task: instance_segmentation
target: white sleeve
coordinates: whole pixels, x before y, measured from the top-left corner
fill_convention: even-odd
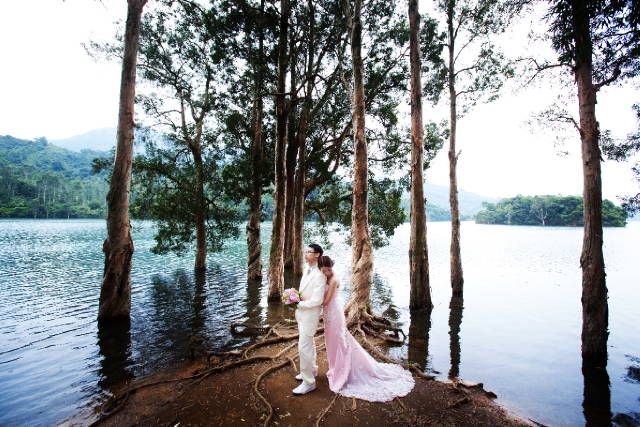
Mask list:
[[[324,292],[325,288],[326,278],[323,274],[320,274],[315,276],[312,280],[313,292],[311,298],[305,301],[298,302],[298,308],[312,308],[317,307],[321,305],[324,299]]]

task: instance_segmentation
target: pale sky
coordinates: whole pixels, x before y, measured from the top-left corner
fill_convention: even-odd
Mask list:
[[[26,139],[43,136],[50,140],[66,138],[104,127],[115,127],[117,123],[120,63],[94,63],[79,44],[91,39],[102,41],[111,40],[115,28],[112,22],[126,18],[126,0],[23,0],[18,1],[3,1],[0,7],[0,53],[2,60],[0,71],[0,134]],[[553,136],[541,131],[534,134],[522,124],[534,113],[543,109],[553,101],[555,94],[551,89],[535,87],[514,95],[507,94],[492,104],[478,106],[458,123],[458,149],[462,151],[458,165],[458,188],[492,197],[545,194],[578,195],[582,193],[582,176],[579,140],[569,141],[563,149],[570,152],[569,156],[558,157]],[[640,91],[629,86],[607,88],[599,93],[596,113],[602,129],[611,129],[615,135],[622,137],[637,128],[631,105],[640,101]],[[603,165],[603,196],[616,202],[615,195],[638,193],[638,186],[631,175],[631,164],[606,161]],[[448,165],[446,144],[426,175],[427,181],[448,186]],[[447,116],[442,106],[434,109],[425,105],[425,120]]]

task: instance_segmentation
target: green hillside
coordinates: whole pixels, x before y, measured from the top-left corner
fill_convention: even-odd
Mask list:
[[[0,136],[0,217],[25,218],[103,218],[106,214],[105,198],[108,188],[103,175],[93,175],[92,170],[92,160],[99,156],[106,156],[106,152],[87,150],[76,153],[49,143],[44,137],[29,141],[7,136]]]

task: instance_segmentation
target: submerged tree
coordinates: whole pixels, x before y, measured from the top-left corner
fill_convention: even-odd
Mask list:
[[[445,46],[447,50],[446,61],[441,61],[440,66],[433,67],[429,74],[425,87],[428,95],[432,100],[437,101],[443,89],[447,87],[450,115],[449,152],[448,150],[449,166],[451,219],[450,278],[453,294],[462,294],[464,281],[460,249],[460,217],[457,184],[457,164],[460,153],[456,148],[457,136],[457,120],[480,100],[490,101],[495,99],[506,78],[510,77],[514,72],[490,39],[505,30],[511,15],[499,0],[439,0],[436,7],[446,18],[447,32]]]
[[[286,103],[286,79],[288,60],[287,48],[290,5],[288,0],[280,0],[280,28],[278,48],[278,79],[275,99],[276,107],[276,132],[275,157],[274,211],[269,262],[268,281],[269,285],[268,300],[273,301],[279,301],[284,288],[283,272],[284,268],[285,198],[285,169],[287,138],[287,123],[288,109]]]
[[[613,0],[551,0],[547,19],[550,23],[552,43],[559,56],[559,62],[571,70],[576,82],[579,113],[579,122],[572,121],[580,135],[583,167],[584,235],[580,263],[582,270],[582,298],[583,314],[582,337],[582,357],[606,365],[608,330],[608,310],[603,249],[600,131],[595,112],[596,96],[599,89],[614,82],[634,77],[640,73],[640,62],[638,58],[640,51],[640,14],[634,2]]]
[[[131,270],[134,247],[130,232],[131,226],[128,214],[131,179],[131,169],[134,140],[134,104],[136,77],[136,67],[142,10],[148,0],[129,0],[124,39],[124,51],[122,57],[122,67],[116,153],[109,192],[107,196],[108,207],[107,224],[108,236],[103,245],[105,256],[105,266],[101,287],[98,320],[129,316],[131,307]]]
[[[418,0],[409,0],[408,11],[410,27],[410,53],[411,83],[410,87],[411,107],[411,140],[412,144],[411,155],[411,213],[410,218],[411,226],[409,256],[410,280],[410,309],[430,309],[432,305],[429,278],[429,268],[427,239],[426,216],[423,176],[424,136],[422,113],[422,96],[420,46],[420,15],[418,9]]]
[[[159,4],[142,22],[138,65],[141,79],[150,89],[139,95],[137,100],[149,121],[148,125],[161,132],[157,137],[151,132],[146,139],[146,156],[137,156],[133,171],[139,176],[134,212],[137,217],[156,220],[158,231],[154,251],[161,253],[172,251],[180,254],[195,245],[195,270],[206,269],[207,250],[220,250],[225,239],[238,236],[236,209],[227,199],[220,177],[225,161],[225,151],[218,138],[219,124],[215,122],[214,111],[221,109],[218,93],[228,73],[227,68],[231,61],[225,45],[229,28],[224,10],[214,7],[205,10],[198,4],[187,1]],[[94,49],[110,57],[117,57],[120,51],[116,45],[94,45]]]

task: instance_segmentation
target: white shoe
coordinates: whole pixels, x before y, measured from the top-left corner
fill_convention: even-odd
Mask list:
[[[297,374],[295,378],[296,380],[301,381],[302,381],[302,377],[301,374]],[[318,373],[316,372],[314,372],[313,375],[315,377],[317,377]]]
[[[309,384],[303,383],[297,387],[293,390],[293,394],[296,395],[303,395],[312,391],[316,389],[316,387],[315,383],[313,384]]]

